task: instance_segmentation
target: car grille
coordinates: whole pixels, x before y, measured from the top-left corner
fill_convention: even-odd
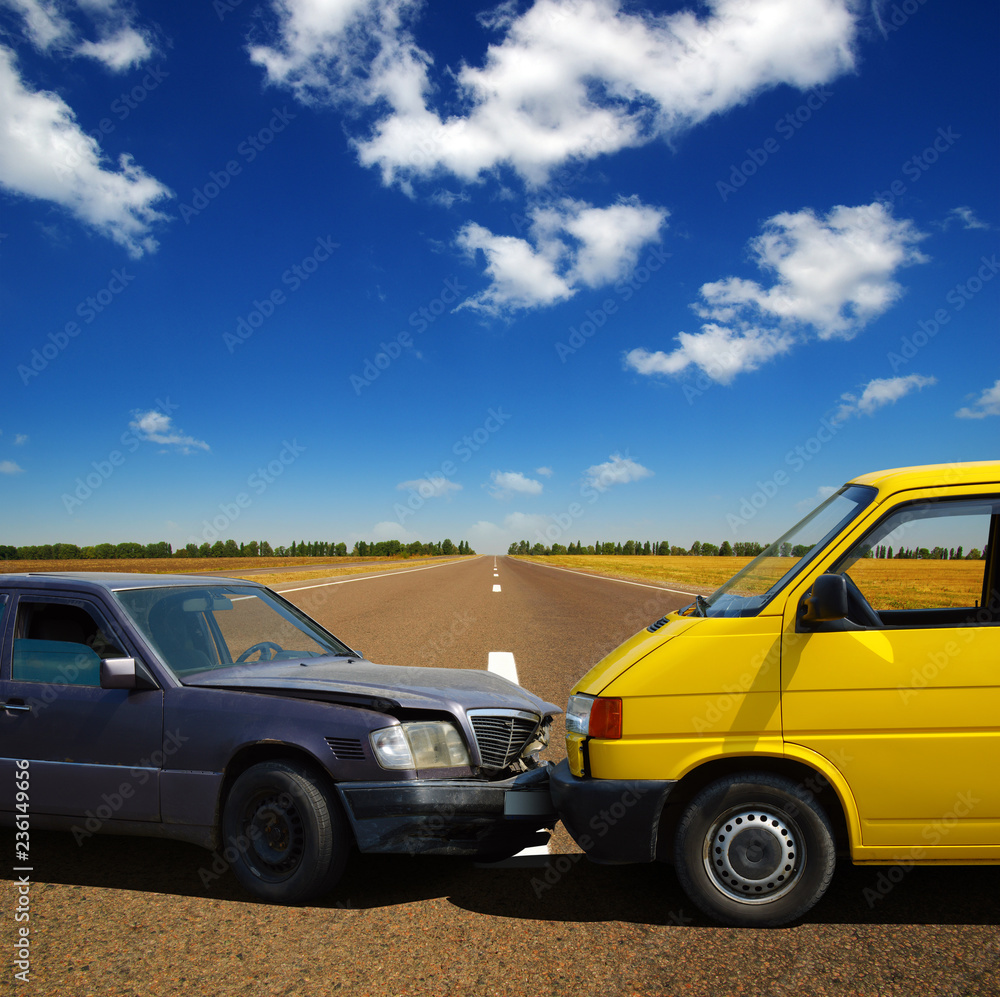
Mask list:
[[[479,749],[483,767],[490,769],[503,769],[516,760],[537,731],[540,719],[536,714],[510,710],[506,711],[470,711],[469,716]]]
[[[343,760],[363,760],[365,755],[361,740],[350,738],[326,737],[325,740],[336,758]]]

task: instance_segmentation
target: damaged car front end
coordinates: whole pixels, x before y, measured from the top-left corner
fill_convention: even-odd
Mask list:
[[[471,856],[486,859],[502,858],[546,841],[557,819],[549,794],[547,765],[538,757],[548,743],[552,717],[559,709],[499,676],[474,670],[380,665],[359,657],[340,662],[311,661],[290,673],[287,665],[262,665],[223,675],[204,673],[187,679],[188,685],[316,701],[363,711],[371,728],[362,736],[323,737],[323,742],[338,763],[335,787],[360,852]],[[303,744],[310,741],[302,730]]]

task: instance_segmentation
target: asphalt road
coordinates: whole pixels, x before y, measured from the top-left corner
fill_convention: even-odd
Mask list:
[[[178,843],[124,838],[92,838],[79,848],[68,835],[33,833],[32,982],[16,984],[10,964],[15,885],[4,881],[0,994],[63,995],[109,994],[382,995],[706,995],[1000,995],[1000,867],[900,870],[839,868],[830,892],[800,925],[771,932],[718,928],[701,917],[684,898],[669,867],[598,867],[587,862],[559,828],[547,856],[503,867],[479,867],[465,860],[397,857],[358,857],[333,895],[318,907],[280,908],[251,902],[229,875],[203,883],[208,852]],[[384,663],[486,668],[491,650],[513,653],[521,685],[563,706],[572,682],[605,652],[668,609],[690,601],[682,595],[514,561],[484,558],[336,582],[292,582],[277,587],[353,647]],[[13,837],[2,833],[2,855],[13,855]],[[560,734],[548,755],[558,759]],[[8,860],[0,875],[12,877]]]

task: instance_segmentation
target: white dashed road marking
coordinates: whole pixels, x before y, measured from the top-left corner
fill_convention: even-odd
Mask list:
[[[513,653],[502,651],[490,651],[488,658],[488,670],[502,676],[519,685],[515,660]]]

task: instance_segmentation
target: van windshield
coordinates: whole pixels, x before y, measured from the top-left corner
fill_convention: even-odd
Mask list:
[[[833,540],[875,497],[876,489],[867,486],[845,485],[789,531],[769,546],[707,599],[701,597],[681,611],[682,615],[718,617],[740,617],[757,615],[779,591]]]

